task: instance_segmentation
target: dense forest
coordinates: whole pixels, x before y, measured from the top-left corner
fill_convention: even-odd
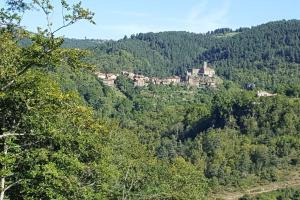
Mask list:
[[[294,93],[299,94],[299,68],[300,20],[286,20],[269,23],[250,28],[241,28],[236,30],[226,29],[219,29],[203,34],[199,34],[184,32],[141,33],[133,35],[129,38],[126,36],[122,39],[118,41],[108,41],[88,47],[93,53],[90,59],[96,65],[97,69],[108,72],[119,72],[123,70],[127,70],[150,76],[160,76],[183,75],[187,69],[194,67],[200,67],[205,60],[215,67],[217,74],[225,79],[233,81],[243,86],[252,83],[259,87],[273,90],[277,92]],[[77,47],[77,40],[73,40],[75,44],[68,42],[69,47]]]
[[[300,127],[299,70],[300,22],[296,20],[273,22],[250,28],[241,28],[234,31],[228,28],[220,29],[203,34],[180,32],[149,33],[133,35],[117,41],[81,40],[57,38],[51,24],[37,33],[29,32],[17,26],[24,12],[31,12],[32,7],[22,0],[8,0],[6,7],[0,10],[0,169],[0,199],[152,199],[210,199],[220,191],[244,189],[263,184],[285,180],[293,173],[298,173],[300,165]],[[123,76],[118,76],[115,87],[108,87],[93,74],[98,70],[117,72],[127,70],[151,76],[183,75],[186,69],[199,65],[204,61],[211,63],[225,82],[217,88],[199,88],[175,85],[149,85],[145,87],[134,87],[133,81]],[[82,19],[93,23],[93,13],[79,4],[70,5],[65,1],[60,1],[65,13],[65,24],[71,25]],[[53,13],[52,1],[36,0],[31,4],[44,11],[45,17]],[[299,198],[299,191],[291,189],[265,195]],[[256,92],[260,89],[269,89],[278,93],[275,97],[257,97]],[[248,83],[253,83],[256,87],[244,88]],[[264,200],[269,197],[256,197]]]

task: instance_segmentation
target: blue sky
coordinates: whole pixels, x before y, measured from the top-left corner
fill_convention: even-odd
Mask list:
[[[115,39],[119,39],[126,35],[130,36],[131,34],[143,32],[178,31],[186,31],[199,33],[203,33],[218,28],[227,27],[232,28],[245,27],[249,27],[275,20],[288,19],[300,19],[300,0],[83,0],[83,5],[95,12],[95,17],[96,25],[92,25],[85,22],[81,22],[58,33],[67,37],[76,38]],[[46,24],[45,20],[38,11],[24,16],[23,25],[27,26],[29,29],[34,30],[36,26],[42,26]],[[59,8],[51,17],[56,27],[61,24],[60,14],[61,12]]]

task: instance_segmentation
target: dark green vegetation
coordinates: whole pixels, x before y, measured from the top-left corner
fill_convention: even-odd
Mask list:
[[[151,33],[133,35],[129,38],[125,37],[123,40],[106,42],[91,48],[94,53],[91,59],[96,65],[98,69],[111,72],[119,72],[122,70],[129,70],[149,76],[160,76],[183,75],[188,68],[201,66],[204,60],[215,66],[218,75],[226,79],[231,80],[243,86],[248,83],[253,83],[260,87],[269,89],[288,94],[299,95],[300,75],[299,69],[300,59],[300,20],[291,20],[289,21],[282,21],[272,22],[251,28],[242,28],[235,31],[228,29],[221,29],[205,34],[198,34],[183,32],[173,32]]]
[[[255,185],[262,182],[273,182],[284,178],[283,174],[298,170],[300,161],[300,101],[297,97],[299,90],[299,75],[289,76],[285,73],[292,72],[298,65],[296,60],[292,61],[279,54],[274,55],[274,59],[265,60],[248,53],[262,51],[260,47],[247,51],[251,44],[261,40],[270,45],[270,51],[285,48],[286,43],[272,47],[272,41],[277,41],[282,32],[296,36],[300,30],[298,21],[276,22],[250,29],[241,29],[235,32],[227,29],[221,29],[205,35],[176,32],[141,34],[115,42],[67,40],[61,48],[63,40],[55,37],[49,28],[36,34],[17,29],[12,22],[19,20],[9,13],[29,9],[19,1],[11,1],[14,9],[0,11],[0,23],[7,24],[0,31],[0,161],[1,195],[7,199],[189,199],[206,199],[209,193],[220,189],[246,187]],[[107,87],[93,75],[92,67],[84,61],[96,62],[97,68],[116,72],[125,69],[131,69],[147,75],[160,75],[164,76],[183,73],[186,68],[207,59],[216,65],[218,73],[225,78],[224,84],[215,90],[191,88],[176,86],[150,86],[136,89],[131,81],[121,76],[117,79],[115,88]],[[271,88],[282,94],[274,97],[264,98],[256,98],[255,91],[246,91],[240,85],[250,81],[261,87],[268,87],[269,76],[279,77],[268,69],[277,70],[283,70],[282,82],[272,82]],[[83,19],[92,20],[92,13],[76,5],[73,18],[66,17],[67,21]],[[49,15],[52,11],[50,1],[42,0],[36,5],[45,9]],[[235,53],[225,58],[221,51],[211,52],[212,50],[225,47]],[[93,56],[86,57],[87,51],[69,48],[93,49]],[[236,52],[234,42],[238,37],[241,50]],[[299,44],[299,37],[292,39],[291,48]],[[23,38],[32,40],[26,45],[19,45]],[[72,10],[63,0],[61,5],[67,9]],[[265,39],[264,32],[270,32],[270,39]],[[278,61],[279,65],[270,65],[270,60]],[[232,79],[224,73],[232,72]],[[252,74],[262,75],[253,79]],[[244,60],[245,66],[239,63]],[[283,64],[289,68],[281,68]],[[266,74],[260,73],[265,70]]]

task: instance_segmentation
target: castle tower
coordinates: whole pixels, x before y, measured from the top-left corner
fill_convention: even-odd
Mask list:
[[[205,60],[203,65],[204,71],[207,67],[207,62]]]

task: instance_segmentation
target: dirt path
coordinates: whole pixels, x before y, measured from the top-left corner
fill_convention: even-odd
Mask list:
[[[292,180],[271,183],[267,185],[264,185],[252,188],[244,191],[238,192],[226,192],[214,195],[213,194],[213,199],[232,200],[236,200],[242,197],[247,194],[253,196],[260,194],[269,192],[280,189],[295,187],[300,186],[300,177],[299,175],[292,177]]]

